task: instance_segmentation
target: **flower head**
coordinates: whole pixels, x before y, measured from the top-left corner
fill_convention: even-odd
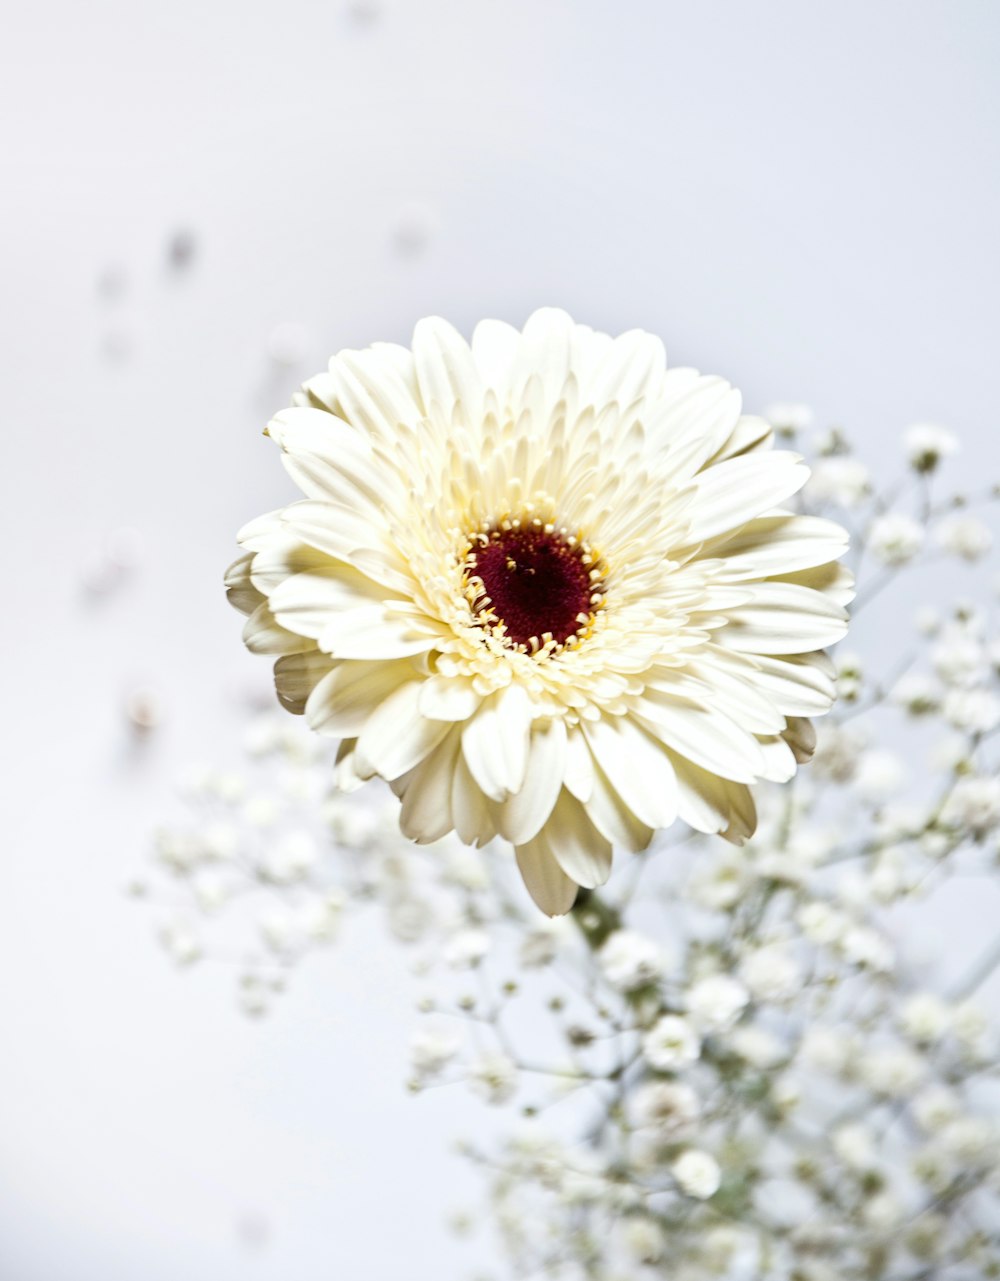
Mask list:
[[[783,506],[809,474],[796,454],[772,450],[768,424],[740,414],[740,395],[721,379],[667,366],[659,340],[637,331],[612,340],[547,309],[532,316],[522,333],[496,320],[479,324],[469,345],[442,320],[420,322],[411,350],[384,344],[338,355],[267,427],[306,498],[248,524],[239,537],[245,551],[226,577],[231,601],[249,616],[243,636],[250,650],[276,655],[277,696],[316,730],[342,739],[338,776],[345,787],[381,775],[401,798],[404,834],[428,844],[453,830],[468,844],[482,845],[498,835],[512,842],[528,889],[546,913],[567,912],[580,885],[600,885],[609,875],[613,845],[636,851],[676,820],[741,843],[755,828],[751,783],[789,778],[812,747],[807,717],[827,711],[834,697],[830,665],[821,649],[842,636],[851,578],[836,564],[847,538],[836,523],[793,514]]]

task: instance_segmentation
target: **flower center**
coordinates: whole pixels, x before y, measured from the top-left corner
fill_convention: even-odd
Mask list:
[[[477,621],[499,634],[506,644],[535,653],[563,646],[585,635],[603,598],[600,584],[604,574],[589,547],[578,539],[539,520],[524,523],[514,520],[473,537],[465,562],[466,592]]]

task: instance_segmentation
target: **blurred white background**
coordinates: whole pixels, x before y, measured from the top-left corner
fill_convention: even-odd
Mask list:
[[[446,1234],[443,1212],[463,1201],[469,1178],[448,1145],[482,1115],[458,1093],[408,1099],[402,1087],[410,1010],[402,953],[360,934],[305,971],[271,1021],[250,1025],[233,1009],[231,975],[198,968],[178,978],[151,937],[151,919],[121,893],[170,801],[173,775],[192,757],[238,758],[238,689],[269,681],[266,663],[246,656],[220,586],[239,524],[291,496],[262,423],[335,348],[408,337],[416,318],[437,311],[467,330],[483,314],[521,322],[536,305],[551,302],[612,333],[639,325],[663,336],[672,360],[729,376],[753,411],[778,398],[810,402],[822,423],[841,422],[883,463],[911,420],[940,420],[965,438],[958,475],[997,471],[995,388],[1000,329],[998,9],[990,0],[733,4],[631,0],[321,0],[7,3],[0,55],[4,187],[0,347],[4,378],[4,848],[0,871],[0,1270],[3,1281],[299,1281],[463,1278],[492,1261]],[[121,591],[88,596],[85,580],[112,529],[140,530],[146,554]],[[156,691],[165,721],[140,753],[132,749],[122,704],[136,686]],[[192,236],[190,261],[170,265],[169,244],[179,231]]]

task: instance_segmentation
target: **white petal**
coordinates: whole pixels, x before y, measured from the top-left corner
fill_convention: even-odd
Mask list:
[[[612,844],[596,828],[581,803],[564,790],[561,794],[542,834],[562,870],[578,884],[589,889],[605,884],[610,874],[612,863]]]
[[[310,727],[320,733],[343,737],[353,737],[361,733],[369,717],[399,686],[415,679],[414,669],[409,662],[349,661],[340,663],[318,682],[307,701],[305,711]]]
[[[463,752],[471,773],[483,791],[494,801],[502,801],[522,787],[526,769],[532,709],[524,688],[513,682],[505,688],[489,697],[463,729]]]
[[[697,831],[709,834],[721,833],[733,826],[740,829],[744,835],[752,835],[753,825],[747,826],[747,819],[756,817],[748,787],[722,778],[712,772],[701,768],[688,759],[678,754],[672,754],[679,788],[679,813],[684,822]]]
[[[269,604],[265,601],[248,617],[243,629],[243,640],[246,646],[252,653],[263,654],[286,654],[304,651],[315,648],[315,642],[288,630],[277,623],[270,609]]]
[[[585,723],[583,729],[594,758],[609,781],[627,806],[645,826],[656,828],[667,827],[675,820],[677,813],[676,785],[670,760],[660,743],[646,733],[627,716],[616,716]]]
[[[433,317],[419,321],[414,330],[413,350],[417,379],[425,406],[430,410],[431,404],[437,404],[449,420],[456,404],[461,404],[467,423],[476,423],[481,419],[483,410],[483,385],[469,346],[452,326],[439,318]]]
[[[796,454],[776,451],[737,457],[709,467],[692,481],[697,497],[686,512],[690,522],[686,537],[688,544],[700,543],[733,529],[771,509],[799,490],[808,478],[809,472]]]
[[[280,624],[301,635],[317,640],[329,623],[338,615],[353,609],[368,607],[385,599],[387,590],[346,565],[329,562],[329,567],[295,574],[281,582],[270,594],[269,603],[273,613]]]
[[[527,767],[522,788],[501,805],[497,815],[500,834],[514,844],[522,844],[533,838],[549,818],[562,786],[566,763],[567,743],[565,724],[561,717],[536,721],[532,726]]]
[[[455,729],[418,765],[410,772],[402,799],[400,826],[404,835],[420,843],[430,843],[440,839],[453,829],[451,799],[455,766],[460,748],[460,733]]]
[[[844,608],[817,591],[789,583],[765,582],[747,585],[754,593],[753,603],[730,610],[727,626],[716,634],[717,643],[744,653],[777,655],[803,653],[830,645],[842,638],[848,628]]]
[[[816,517],[782,514],[759,517],[749,522],[732,534],[724,536],[703,548],[702,557],[717,556],[723,558],[722,570],[726,581],[782,575],[801,569],[822,565],[838,559],[847,549],[849,540],[845,530],[834,522]]]
[[[384,505],[398,500],[403,491],[398,477],[390,470],[378,467],[368,437],[361,431],[333,415],[317,409],[293,408],[281,412],[268,425],[267,432],[281,446],[283,463],[291,476],[309,498],[338,502],[378,523]]]
[[[506,404],[509,394],[511,370],[522,337],[517,329],[507,323],[496,320],[483,320],[477,324],[474,330],[471,345],[472,354],[484,386],[495,391],[502,407]]]
[[[456,833],[465,844],[482,846],[488,843],[497,834],[489,802],[470,772],[461,751],[456,759],[452,781],[451,810]]]
[[[373,605],[348,610],[330,619],[319,637],[319,646],[334,657],[344,659],[393,659],[423,653],[433,648],[440,638],[440,633],[412,618],[400,616],[380,605]]]
[[[518,866],[527,889],[537,906],[549,916],[563,915],[570,910],[576,898],[578,887],[561,869],[546,842],[540,837],[515,849]]]
[[[674,699],[655,690],[647,690],[642,700],[641,717],[651,733],[672,749],[712,772],[739,782],[753,782],[763,774],[764,764],[759,745],[754,737],[741,729],[721,711],[699,707],[685,700]]]
[[[305,711],[307,700],[317,684],[332,668],[330,657],[316,650],[306,652],[284,655],[276,661],[274,669],[275,687],[279,700],[286,709],[295,714],[301,714]]]
[[[424,416],[424,408],[417,385],[412,353],[404,348],[389,344],[377,344],[367,351],[343,351],[330,361],[330,378],[332,387],[344,415],[351,423],[363,426],[370,435],[389,441],[393,439],[400,424],[414,424]]]
[[[252,584],[250,572],[255,553],[249,552],[237,559],[226,571],[225,580],[226,593],[229,603],[240,612],[246,615],[252,614],[265,600],[265,596]]]
[[[431,719],[454,722],[467,720],[475,714],[482,701],[482,696],[477,693],[471,678],[458,675],[453,677],[436,674],[424,681],[420,698],[420,710],[423,715]]]
[[[451,727],[445,722],[429,720],[419,714],[418,703],[421,680],[410,682],[396,688],[370,716],[358,737],[355,753],[357,770],[363,774],[378,774],[391,781],[419,764],[448,733]]]
[[[583,803],[589,801],[593,788],[593,761],[583,733],[578,725],[568,730],[567,743],[567,753],[564,782],[568,791]]]
[[[757,654],[751,658],[756,670],[754,678],[756,684],[775,704],[785,716],[806,716],[823,714],[829,710],[836,696],[835,681],[824,665],[821,655],[766,656]]]
[[[593,769],[591,793],[585,805],[588,815],[598,831],[614,844],[634,853],[647,848],[654,834],[654,829],[643,824],[627,806],[601,770],[595,765]]]

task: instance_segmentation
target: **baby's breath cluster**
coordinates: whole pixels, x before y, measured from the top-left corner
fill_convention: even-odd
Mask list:
[[[937,492],[957,440],[944,428],[920,423],[905,433],[898,481],[879,486],[840,430],[825,433],[803,507],[851,523],[860,594],[849,647],[834,654],[840,694],[837,709],[820,724],[814,764],[785,786],[757,789],[758,830],[742,848],[677,827],[620,869],[607,890],[582,892],[570,916],[546,920],[526,904],[508,851],[465,847],[454,835],[420,847],[400,836],[391,795],[334,793],[324,741],[270,715],[253,721],[240,773],[197,770],[185,781],[185,818],[156,835],[151,873],[135,888],[153,902],[164,947],[179,966],[215,955],[236,964],[238,1000],[247,1014],[265,1014],[300,960],[337,942],[352,917],[376,914],[410,959],[418,1013],[402,1074],[413,1092],[456,1086],[512,1116],[501,1140],[462,1145],[483,1175],[505,1259],[490,1275],[569,1281],[975,1281],[1000,1276],[1000,1063],[989,988],[1000,954],[988,932],[957,929],[930,946],[945,902],[960,903],[964,881],[995,895],[1000,857],[1000,784],[995,743],[1000,720],[1000,652],[989,593],[974,575],[992,545],[990,497]],[[965,597],[943,610],[920,608],[919,566],[946,562]],[[779,438],[796,441],[812,422],[804,406],[779,405],[768,414]]]

